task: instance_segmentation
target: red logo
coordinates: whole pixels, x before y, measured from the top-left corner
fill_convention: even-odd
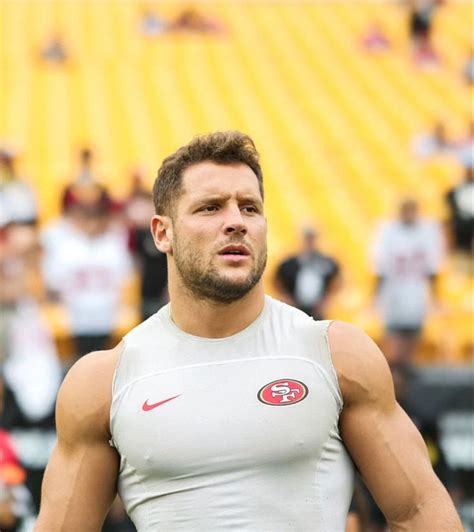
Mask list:
[[[261,388],[257,397],[263,403],[274,406],[284,406],[297,403],[305,399],[308,394],[308,389],[306,385],[300,381],[289,379],[279,379],[268,384]]]
[[[176,398],[180,396],[180,394],[175,396],[174,396],[159,402],[151,404],[148,403],[148,400],[145,401],[142,407],[143,411],[149,411]]]

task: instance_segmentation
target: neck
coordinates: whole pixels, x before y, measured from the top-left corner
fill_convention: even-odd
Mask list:
[[[261,280],[250,292],[240,299],[231,303],[220,303],[203,299],[198,299],[173,283],[170,283],[169,289],[171,313],[172,320],[181,330],[189,334],[206,338],[223,338],[234,335],[249,326],[262,312],[264,304],[264,288]]]

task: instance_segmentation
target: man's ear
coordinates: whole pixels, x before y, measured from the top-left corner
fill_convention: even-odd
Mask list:
[[[172,225],[171,218],[167,216],[158,215],[154,215],[151,221],[150,229],[157,249],[163,253],[171,253],[172,251],[173,229]]]

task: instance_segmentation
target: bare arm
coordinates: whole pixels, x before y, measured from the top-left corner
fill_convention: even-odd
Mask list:
[[[413,532],[439,531],[454,532],[463,530],[451,499],[432,469],[424,442],[414,425],[396,401],[390,371],[383,355],[373,341],[361,330],[348,324],[337,322],[330,326],[329,339],[345,405],[341,416],[340,425],[343,440],[373,496],[386,518],[392,532],[408,531]]]
[[[65,380],[58,395],[56,417],[58,441],[48,465],[43,482],[41,509],[35,532],[78,531],[99,532],[109,508],[115,498],[119,459],[116,452],[109,444],[109,417],[113,371],[118,353],[117,348],[115,350],[93,353],[82,358],[72,367]]]

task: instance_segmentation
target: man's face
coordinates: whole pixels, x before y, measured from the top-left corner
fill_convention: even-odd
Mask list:
[[[316,246],[316,242],[317,236],[315,232],[314,231],[306,230],[306,228],[303,232],[303,244],[302,248],[303,252],[312,252],[315,250]]]
[[[192,292],[195,296],[218,302],[231,302],[240,299],[252,289],[260,280],[265,268],[267,255],[266,244],[267,223],[263,213],[263,203],[256,176],[246,164],[222,165],[207,161],[188,167],[183,174],[183,192],[177,202],[172,222],[172,233],[171,253],[183,285]]]
[[[417,221],[418,217],[418,206],[415,202],[410,200],[403,203],[400,208],[400,218],[403,223],[407,225],[413,224]]]

